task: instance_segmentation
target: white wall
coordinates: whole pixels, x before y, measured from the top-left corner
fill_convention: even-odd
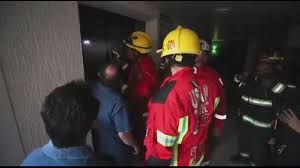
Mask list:
[[[160,58],[159,54],[156,53],[156,50],[160,49],[163,46],[159,46],[159,33],[160,35],[159,28],[160,24],[159,20],[160,20],[159,16],[150,20],[146,21],[145,31],[149,34],[152,40],[152,50],[149,55],[152,57],[154,62],[155,62],[158,68],[159,65]]]
[[[65,83],[73,79],[84,77],[80,33],[80,29],[77,2],[48,2],[1,2],[0,9],[0,35],[1,39],[0,52],[0,61],[3,71],[4,78],[6,81],[8,92],[20,132],[21,140],[24,145],[25,154],[31,153],[32,149],[46,143],[48,139],[45,132],[39,112],[41,103],[46,95],[56,87]],[[7,153],[2,146],[4,144],[0,144],[0,158],[5,156],[8,157]],[[9,119],[0,117],[0,121],[8,125]],[[9,135],[5,133],[1,133],[1,137]],[[18,153],[20,152],[15,150],[17,158]]]
[[[0,121],[0,133],[1,137],[0,140],[0,165],[19,165],[24,158],[25,156],[24,150],[23,150],[20,138],[15,120],[13,112],[7,91],[5,81],[3,77],[2,71],[0,66]]]

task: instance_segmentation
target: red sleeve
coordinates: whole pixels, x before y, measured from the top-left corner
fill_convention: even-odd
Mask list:
[[[220,102],[215,112],[214,119],[215,117],[214,125],[217,130],[222,131],[224,126],[224,121],[226,120],[227,116],[227,101],[225,95],[225,93],[222,80],[219,76],[219,80],[217,85],[220,98]]]
[[[137,83],[136,88],[137,95],[140,97],[144,97],[148,99],[152,96],[157,86],[157,71],[155,67],[153,62],[151,62],[150,58],[144,58],[139,61],[140,77]]]

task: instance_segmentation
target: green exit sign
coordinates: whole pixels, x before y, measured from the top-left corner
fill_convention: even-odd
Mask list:
[[[219,43],[215,42],[212,42],[211,49],[212,47],[211,52],[212,56],[216,56],[219,55],[220,46]]]

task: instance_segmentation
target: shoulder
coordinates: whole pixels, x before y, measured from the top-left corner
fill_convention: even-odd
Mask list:
[[[146,56],[143,56],[140,58],[138,62],[140,66],[145,66],[150,67],[154,66],[154,62],[153,61],[150,57],[149,55],[144,55]]]
[[[156,92],[152,98],[152,102],[156,102],[161,103],[167,102],[166,101],[169,95],[174,89],[177,84],[177,81],[176,80],[172,80],[170,81],[169,81],[164,85],[160,88],[158,92]]]
[[[94,89],[100,82],[95,80],[88,80],[87,83],[88,84],[90,88]]]
[[[41,148],[37,148],[39,149],[36,149],[29,154],[22,163],[21,166],[29,166],[42,165],[44,160],[45,160],[47,156],[43,153]]]
[[[98,89],[96,90],[101,92],[98,94],[103,94],[106,99],[109,99],[110,98],[117,101],[121,101],[123,100],[123,96],[117,91],[109,87],[104,85],[100,82],[98,82],[95,84],[97,88]]]
[[[197,81],[200,85],[206,85],[210,87],[217,87],[217,83],[212,80],[211,80],[207,78],[198,78]]]
[[[213,67],[209,66],[207,66],[207,68],[210,73],[210,76],[211,74],[214,79],[215,77],[215,80],[220,80],[221,78],[221,77],[218,71],[216,71]]]
[[[197,78],[195,75],[191,74],[192,75],[187,75],[183,78],[177,79],[173,79],[169,81],[160,88],[158,92],[156,92],[152,98],[152,102],[163,103],[165,103],[170,96],[171,94],[171,97],[177,96],[181,98],[188,96],[188,92],[194,88],[193,83],[193,82],[197,82]]]

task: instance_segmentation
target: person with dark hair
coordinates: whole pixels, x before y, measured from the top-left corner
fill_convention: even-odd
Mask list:
[[[126,109],[124,100],[119,91],[120,85],[119,70],[117,65],[113,63],[107,63],[102,66],[98,75],[100,80],[90,82],[90,85],[93,89],[94,96],[103,104],[99,109],[99,113],[96,124],[96,128],[92,130],[94,148],[96,153],[98,157],[115,165],[129,165],[133,164],[136,158],[135,155],[138,155],[140,152],[140,146],[134,137],[132,133],[132,124],[130,120],[129,114]]]
[[[166,166],[170,165],[175,166],[200,166],[206,153],[205,148],[207,141],[208,129],[213,117],[213,112],[218,106],[219,99],[216,85],[205,79],[200,79],[194,72],[195,58],[201,51],[199,36],[192,30],[178,26],[176,29],[168,33],[163,42],[163,47],[161,57],[165,57],[166,65],[170,68],[172,76],[166,78],[161,86],[159,91],[151,98],[148,105],[149,115],[147,122],[147,129],[144,141],[146,148],[146,164],[152,166],[162,165]]]
[[[44,123],[46,132],[50,138],[50,142],[42,147],[35,150],[23,161],[22,166],[80,166],[95,165],[99,164],[91,148],[86,145],[86,138],[87,134],[92,127],[96,119],[98,113],[99,103],[93,96],[91,90],[85,82],[77,81],[73,81],[57,88],[50,93],[45,99],[40,113]]]

